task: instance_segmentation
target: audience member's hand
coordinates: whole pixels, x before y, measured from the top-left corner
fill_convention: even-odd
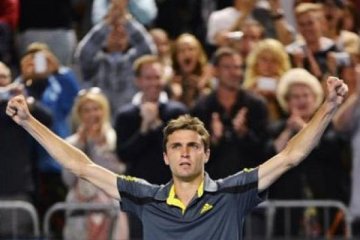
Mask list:
[[[224,127],[221,121],[219,113],[215,112],[213,112],[211,117],[211,119],[212,117],[210,126],[211,134],[211,139],[213,143],[216,143],[223,137]]]
[[[303,128],[306,124],[306,122],[301,117],[297,109],[295,107],[294,109],[290,109],[290,114],[291,114],[287,120],[287,128],[293,132],[297,132]]]
[[[269,0],[268,3],[269,1],[270,9],[273,11],[279,11],[277,10],[282,9],[281,5],[280,0]]]
[[[21,63],[21,73],[22,77],[25,81],[28,80],[33,80],[42,79],[46,78],[52,74],[56,73],[59,70],[60,64],[58,60],[51,52],[44,50],[40,52],[44,54],[46,62],[46,68],[44,72],[38,73],[35,71],[35,63],[34,58],[35,54],[29,54],[22,58]]]
[[[294,50],[292,50],[294,51],[290,53],[293,59],[294,65],[295,67],[302,68],[304,65],[305,54],[303,50],[304,49],[299,48]]]
[[[245,107],[244,107],[240,109],[235,117],[232,121],[234,129],[240,137],[246,134],[248,130],[247,123],[247,115],[248,109]]]
[[[100,146],[106,143],[106,139],[101,127],[102,126],[96,125],[98,124],[95,124],[91,125],[81,125],[77,130],[77,134],[79,135],[79,139],[82,144],[84,144],[88,142],[91,142],[95,144]]]
[[[140,107],[140,116],[142,117],[141,132],[145,133],[149,131],[151,129],[155,129],[161,125],[163,123],[162,122],[159,115],[159,110],[158,105],[157,103],[149,102],[144,102],[146,103],[142,103]]]
[[[129,0],[112,0],[111,3],[110,7],[107,14],[105,18],[106,22],[110,25],[117,25],[121,24],[125,17],[127,13],[128,1]]]

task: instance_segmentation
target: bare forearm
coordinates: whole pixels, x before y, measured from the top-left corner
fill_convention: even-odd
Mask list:
[[[281,43],[282,43],[285,45],[287,45],[294,41],[294,37],[292,32],[290,31],[289,26],[285,20],[284,19],[280,19],[275,21],[275,28],[277,36]]]
[[[309,154],[319,141],[324,131],[330,122],[335,113],[336,109],[335,105],[331,105],[325,102],[319,109],[314,116],[310,122],[297,134],[290,140],[284,151],[287,157],[287,164],[291,166],[296,166]]]
[[[77,175],[81,175],[81,171],[86,164],[91,164],[91,161],[87,158],[85,154],[69,144],[59,137],[52,132],[32,116],[21,125],[47,150],[49,154],[63,166],[73,172]]]

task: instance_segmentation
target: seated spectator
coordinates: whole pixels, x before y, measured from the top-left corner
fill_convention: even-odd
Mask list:
[[[69,68],[62,66],[54,55],[44,43],[34,43],[29,46],[27,51],[21,60],[21,74],[15,81],[19,83],[24,84],[26,93],[44,105],[51,113],[53,121],[51,129],[61,137],[64,138],[70,135],[70,127],[68,123],[68,118],[76,96],[79,89],[78,81],[73,71]],[[61,179],[61,168],[59,164],[54,161],[50,155],[39,145],[38,153],[38,158],[36,162],[38,170],[38,176],[39,186],[37,195],[39,203],[40,216],[43,216],[48,207],[55,203],[64,199],[66,191]]]
[[[169,82],[170,97],[185,104],[186,106],[191,107],[200,96],[205,95],[212,89],[211,77],[212,77],[210,68],[207,61],[207,57],[200,42],[191,34],[186,33],[179,36],[175,42],[174,47],[172,60],[173,64],[174,75],[173,79]]]
[[[117,135],[117,151],[118,155],[127,165],[127,173],[132,176],[138,177],[157,184],[164,184],[171,179],[171,175],[169,169],[163,162],[163,152],[162,145],[163,137],[162,130],[167,122],[183,114],[187,113],[187,108],[181,103],[168,99],[167,95],[164,91],[164,82],[162,79],[164,76],[164,68],[160,60],[155,56],[151,56],[147,55],[140,58],[135,62],[134,67],[136,78],[136,84],[140,90],[134,97],[132,102],[120,108],[116,116],[115,127]],[[130,216],[130,235],[131,239],[141,239],[142,235],[142,230],[140,221]]]
[[[108,101],[99,88],[81,89],[75,103],[73,110],[73,117],[77,126],[76,132],[66,139],[67,141],[87,154],[92,161],[117,174],[123,174],[125,169],[124,165],[120,162],[115,153],[116,143],[116,134],[110,123],[110,110]],[[70,211],[67,212],[66,223],[64,233],[64,238],[69,240],[76,239],[128,239],[128,231],[127,218],[125,213],[121,212],[114,224],[112,216],[102,213],[78,214]],[[75,176],[74,174],[64,169],[62,175],[64,181],[69,189],[66,200],[69,203],[91,203],[114,204],[115,207],[118,203],[114,199],[92,184]]]
[[[276,120],[282,115],[282,111],[276,99],[276,90],[278,82],[281,77],[286,71],[290,69],[290,62],[289,57],[285,50],[284,46],[278,41],[274,39],[267,39],[259,42],[250,54],[247,59],[245,78],[243,85],[245,89],[248,89],[262,96],[266,99],[269,112],[270,120]]]
[[[23,94],[23,86],[20,84],[11,84],[11,73],[9,68],[4,63],[0,62],[0,127],[1,131],[0,138],[0,201],[14,201],[19,200],[34,203],[33,195],[35,191],[36,184],[34,179],[36,170],[35,161],[35,141],[25,132],[19,126],[14,124],[9,117],[4,114],[8,100],[13,96],[19,94]],[[29,239],[36,236],[32,236],[32,220],[30,215],[22,210],[16,209],[0,209],[0,239],[6,239],[23,238]],[[30,107],[32,114],[36,115],[43,124],[50,126],[51,122],[51,115],[39,102],[34,100],[34,98],[28,97],[27,101]]]
[[[264,160],[264,152],[262,152],[266,138],[266,129],[268,116],[266,106],[264,101],[249,91],[241,88],[241,82],[243,77],[242,68],[243,61],[240,55],[232,49],[225,48],[221,48],[214,54],[214,73],[218,83],[215,89],[208,95],[200,98],[192,110],[192,114],[202,120],[209,131],[211,136],[211,154],[210,159],[205,168],[215,179],[222,178],[235,173],[241,169],[255,167]]]
[[[100,87],[110,101],[111,113],[113,115],[116,109],[130,102],[133,96],[136,92],[136,88],[134,84],[134,74],[132,68],[133,62],[140,56],[145,54],[156,53],[156,48],[151,37],[145,28],[128,14],[125,1],[114,1],[111,6],[105,20],[94,26],[86,36],[80,42],[76,52],[76,57],[80,66],[84,81],[89,83],[90,86]]]
[[[269,197],[275,199],[295,199],[338,200],[346,203],[348,200],[348,174],[345,169],[343,154],[347,143],[342,135],[335,131],[334,127],[331,123],[326,129],[318,145],[302,163],[297,168],[290,171],[281,178],[270,188]],[[278,85],[277,92],[277,98],[283,110],[289,114],[287,118],[284,118],[272,124],[269,131],[271,138],[267,148],[268,157],[275,155],[284,149],[289,139],[304,127],[315,113],[322,102],[324,94],[323,89],[319,81],[307,71],[303,69],[296,68],[290,70],[282,76]],[[304,222],[305,227],[310,226],[309,232],[305,232],[305,235],[309,237],[314,235],[319,236],[323,235],[329,229],[324,229],[325,225],[321,214],[316,210],[318,214],[313,217],[315,224],[308,222]],[[296,212],[293,217],[294,225],[291,232],[296,235],[300,234],[302,229],[297,227],[301,221],[302,213]],[[280,212],[276,221],[276,230],[277,234],[284,233],[284,223],[283,216]],[[330,211],[330,218],[332,222],[335,215],[335,211]]]
[[[183,104],[168,99],[167,95],[164,91],[164,85],[163,80],[164,68],[160,61],[157,57],[148,55],[140,58],[135,62],[134,66],[136,77],[136,84],[140,90],[134,97],[132,102],[120,108],[116,116],[115,126],[118,138],[117,145],[117,151],[120,158],[128,164],[128,173],[133,176],[143,178],[151,182],[162,184],[167,182],[170,178],[170,173],[167,167],[163,163],[161,145],[157,145],[162,139],[162,128],[169,120],[174,118],[187,112],[186,108]]]

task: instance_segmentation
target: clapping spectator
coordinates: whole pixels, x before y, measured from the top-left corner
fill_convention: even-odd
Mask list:
[[[80,66],[83,78],[90,86],[96,86],[101,88],[109,99],[110,103],[112,117],[115,110],[120,107],[131,101],[132,97],[136,92],[136,88],[134,84],[134,75],[132,67],[133,62],[139,57],[145,54],[156,53],[156,48],[151,37],[145,28],[128,14],[126,1],[122,1],[114,0],[111,5],[106,18],[91,29],[89,33],[81,40],[77,49],[76,57]]]

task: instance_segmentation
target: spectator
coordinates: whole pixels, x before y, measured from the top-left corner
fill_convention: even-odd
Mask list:
[[[360,39],[357,33],[352,32],[344,29],[344,21],[346,4],[344,0],[319,0],[317,1],[323,3],[324,10],[324,14],[326,19],[327,27],[323,29],[325,36],[331,39],[336,43],[337,49],[347,52],[349,54],[358,55],[360,52]],[[339,62],[342,59],[338,59]],[[342,60],[345,61],[346,59]],[[349,59],[346,60],[349,61]]]
[[[45,106],[51,113],[53,119],[53,123],[51,129],[63,138],[67,137],[70,133],[68,121],[68,117],[73,105],[73,103],[79,89],[78,82],[75,75],[72,70],[61,65],[55,56],[44,43],[34,43],[29,46],[27,51],[21,60],[21,75],[15,81],[25,85],[25,90],[28,95],[33,97]],[[64,199],[65,195],[65,189],[61,179],[61,167],[48,155],[44,149],[39,146],[37,165],[39,173],[38,174],[39,187],[37,195],[39,203],[40,216],[43,216],[48,207],[55,203]]]
[[[134,97],[131,103],[120,108],[117,114],[116,119],[115,126],[118,138],[117,145],[118,156],[128,164],[128,173],[134,176],[143,178],[149,181],[160,184],[164,183],[170,179],[170,173],[168,169],[163,163],[161,145],[157,145],[162,142],[162,128],[169,120],[174,118],[187,112],[186,107],[179,103],[168,99],[167,95],[164,91],[163,77],[164,71],[161,61],[154,56],[143,56],[136,61],[134,66],[136,77],[136,84],[140,90]]]
[[[8,100],[11,97],[18,94],[22,94],[23,90],[22,86],[18,84],[11,84],[11,74],[10,70],[4,63],[0,62],[0,127],[1,131],[0,138],[0,154],[1,158],[0,163],[0,200],[11,201],[19,200],[33,203],[33,195],[35,191],[35,180],[34,182],[35,162],[34,156],[35,148],[35,142],[29,135],[16,125],[14,125],[10,118],[4,114]],[[21,210],[17,209],[8,210],[4,209],[0,209],[0,239],[27,238],[32,238],[32,220],[29,214]],[[39,118],[39,120],[48,126],[51,124],[51,115],[39,102],[29,97],[27,101],[30,107],[31,112]]]
[[[337,74],[341,66],[340,62],[332,61],[330,62],[336,64],[331,66],[328,60],[330,53],[339,52],[334,41],[323,36],[324,21],[322,5],[311,3],[301,3],[295,8],[296,19],[299,31],[303,39],[297,40],[286,47],[287,52],[290,54],[292,61],[294,67],[303,68],[307,69],[308,71],[321,80],[330,74]]]
[[[277,120],[282,114],[282,112],[275,95],[278,82],[281,77],[286,71],[290,69],[290,62],[289,57],[283,45],[278,41],[274,39],[267,39],[259,42],[250,54],[247,59],[245,78],[243,85],[245,89],[248,89],[262,96],[266,99],[269,112],[270,120]]]
[[[240,37],[235,37],[230,40],[230,46],[240,53],[243,59],[246,59],[249,53],[253,50],[257,43],[265,37],[264,29],[260,23],[255,20],[250,19],[246,20],[245,20],[241,29]]]
[[[186,106],[191,107],[199,97],[208,93],[212,89],[211,78],[211,71],[207,61],[207,57],[200,42],[196,38],[194,35],[186,33],[179,36],[175,42],[172,60],[173,64],[174,76],[169,84],[171,98],[185,104]]]
[[[145,54],[156,53],[156,48],[150,36],[144,27],[134,19],[131,18],[126,9],[125,1],[114,1],[110,8],[106,19],[95,26],[91,30],[80,42],[76,52],[76,57],[80,66],[84,81],[89,82],[91,86],[95,86],[100,87],[110,102],[112,117],[116,109],[130,102],[132,97],[136,92],[136,88],[133,81],[134,77],[132,66],[133,62],[140,56]]]
[[[47,44],[51,50],[63,65],[70,66],[73,62],[73,56],[77,41],[75,30],[72,27],[72,15],[73,9],[72,0],[54,0],[50,1],[46,0],[20,0],[19,39],[19,52],[21,56],[26,52],[28,45],[34,42],[43,42]]]
[[[217,87],[207,96],[202,97],[193,108],[192,113],[203,121],[211,136],[211,156],[209,162],[206,166],[207,171],[216,179],[225,177],[235,173],[241,169],[254,167],[264,160],[264,155],[262,151],[266,139],[267,111],[264,101],[248,91],[241,88],[241,82],[243,77],[242,70],[242,65],[243,61],[240,55],[231,49],[224,48],[219,50],[215,53],[214,62],[214,72],[218,82]]]
[[[73,115],[77,128],[76,132],[66,139],[69,143],[86,153],[89,157],[93,161],[103,167],[118,174],[123,174],[125,169],[123,164],[118,159],[115,152],[116,144],[116,134],[110,123],[110,110],[108,101],[98,88],[82,89],[78,95],[73,108]],[[121,211],[117,219],[114,224],[111,216],[101,213],[94,213],[79,215],[71,211],[67,213],[66,224],[64,232],[65,239],[128,239],[128,228],[126,215]],[[110,196],[90,183],[77,177],[67,170],[63,170],[62,175],[64,181],[69,188],[66,201],[70,203],[94,203],[113,204],[118,205]]]
[[[179,103],[168,99],[167,95],[164,91],[164,83],[162,79],[164,72],[163,66],[158,58],[154,56],[143,56],[136,61],[134,66],[136,77],[136,83],[140,91],[134,97],[131,103],[120,108],[116,116],[115,127],[117,135],[117,152],[119,157],[127,163],[127,174],[142,178],[160,184],[166,183],[171,177],[169,170],[163,161],[163,150],[161,146],[163,139],[162,130],[168,121],[181,115],[187,112],[186,107]],[[142,235],[142,227],[140,221],[134,217],[130,217],[130,235],[131,239],[141,239]]]
[[[112,2],[119,1],[126,1],[127,6],[130,14],[139,22],[144,25],[150,25],[156,17],[157,13],[157,7],[154,0],[93,0],[92,9],[92,22],[94,26],[103,20],[102,19],[107,15],[108,9]]]

